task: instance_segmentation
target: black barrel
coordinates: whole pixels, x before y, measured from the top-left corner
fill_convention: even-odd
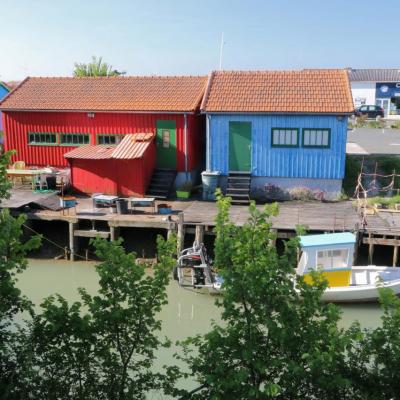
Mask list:
[[[117,199],[116,201],[116,205],[117,213],[120,214],[128,214],[128,200],[126,199]]]

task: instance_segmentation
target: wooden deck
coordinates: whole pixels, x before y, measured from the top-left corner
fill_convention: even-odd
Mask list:
[[[272,218],[273,227],[278,230],[295,230],[297,225],[306,225],[310,231],[351,231],[357,229],[360,223],[360,219],[351,201],[332,203],[310,202],[293,202],[279,203],[279,216]],[[213,226],[217,212],[217,208],[215,203],[198,201],[193,203],[184,210],[184,225],[198,225]],[[237,225],[243,225],[249,217],[248,207],[242,206],[232,206],[230,214],[233,222]],[[262,205],[257,207],[262,209]]]

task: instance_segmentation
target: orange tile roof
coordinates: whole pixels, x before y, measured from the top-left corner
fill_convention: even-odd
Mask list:
[[[0,104],[0,109],[16,111],[95,111],[158,112],[193,112],[199,107],[205,88],[207,77],[182,76],[178,77],[169,77],[154,76],[150,77],[77,77],[43,78],[29,77],[24,81],[4,100]]]
[[[154,138],[156,136],[152,133],[139,133],[135,134],[131,134],[125,135],[121,142],[117,146],[103,145],[86,145],[78,147],[64,154],[64,157],[70,159],[97,159],[95,160],[104,159],[133,159],[142,158],[146,150]]]
[[[209,77],[206,91],[200,109],[205,112],[252,113],[330,113],[341,114],[351,113],[354,109],[347,70],[314,70],[310,69],[298,71],[221,71],[213,72]]]

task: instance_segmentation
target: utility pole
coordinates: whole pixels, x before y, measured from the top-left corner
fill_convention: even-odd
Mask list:
[[[222,32],[221,38],[220,51],[219,66],[219,70],[222,70],[222,61],[223,55],[224,39],[224,33]]]

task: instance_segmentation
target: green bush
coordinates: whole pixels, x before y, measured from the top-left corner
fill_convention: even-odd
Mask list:
[[[360,172],[361,168],[361,160],[354,157],[347,156],[346,159],[345,171],[345,175],[342,186],[344,194],[350,197],[352,197],[354,193],[357,183],[358,176]]]

